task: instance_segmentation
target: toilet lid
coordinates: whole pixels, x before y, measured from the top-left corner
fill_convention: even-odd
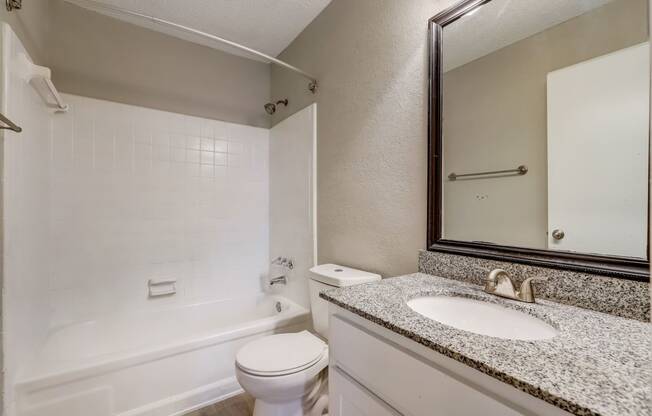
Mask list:
[[[236,356],[236,363],[242,370],[250,374],[271,376],[295,373],[314,365],[324,354],[327,349],[327,344],[307,331],[297,333],[279,334],[269,336],[250,342],[239,350]]]

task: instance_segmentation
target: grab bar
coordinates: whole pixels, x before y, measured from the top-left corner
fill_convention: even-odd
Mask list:
[[[0,114],[0,121],[5,124],[7,125],[5,126],[0,126],[0,129],[4,129],[11,130],[18,133],[22,132],[22,128],[18,126],[1,113]]]
[[[452,173],[448,175],[449,180],[453,181],[460,177],[481,176],[498,174],[511,173],[515,173],[519,175],[524,175],[528,172],[528,168],[524,165],[521,165],[516,168],[504,170],[490,171],[472,173],[460,174]]]

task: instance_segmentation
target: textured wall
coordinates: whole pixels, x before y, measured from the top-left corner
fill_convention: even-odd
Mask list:
[[[315,74],[320,80],[320,89],[316,97],[307,92],[306,81],[282,69],[272,68],[272,99],[289,97],[290,107],[279,111],[274,119],[275,123],[314,100],[318,101],[318,223],[319,263],[336,262],[377,272],[385,276],[413,272],[417,266],[417,252],[426,245],[427,84],[427,20],[454,1],[450,0],[334,0],[280,56],[287,61]]]
[[[185,114],[262,127],[270,127],[270,120],[262,108],[270,96],[270,69],[268,64],[239,57],[152,31],[85,10],[60,0],[25,0],[21,10],[7,12],[3,3],[0,9],[0,20],[9,23],[36,63],[51,67],[54,81],[60,91]]]
[[[263,108],[270,95],[270,70],[268,64],[239,57],[133,25],[57,0],[50,0],[52,30],[48,65],[53,69],[54,82],[60,90],[69,93],[208,118],[268,128],[270,121]]]
[[[25,0],[22,9],[8,12],[3,1],[0,7],[0,21],[8,23],[16,34],[35,63],[43,65],[47,62],[48,52],[49,31],[51,23],[50,14],[50,0]]]

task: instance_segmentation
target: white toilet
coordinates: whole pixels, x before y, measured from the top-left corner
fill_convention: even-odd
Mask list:
[[[236,374],[241,387],[255,398],[254,416],[321,416],[327,406],[326,370],[328,363],[328,346],[321,338],[307,331],[296,333],[271,335],[254,341],[241,348],[236,355]],[[309,291],[314,330],[324,339],[328,339],[328,303],[319,297],[319,293],[323,290],[365,283],[380,280],[380,275],[332,264],[323,264],[310,269]]]

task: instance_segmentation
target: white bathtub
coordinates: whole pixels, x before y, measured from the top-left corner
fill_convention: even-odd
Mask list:
[[[154,312],[112,316],[104,319],[80,323],[53,330],[32,364],[22,373],[16,385],[17,416],[166,416],[179,415],[238,393],[242,390],[235,379],[234,360],[236,351],[247,342],[267,334],[299,331],[309,326],[309,311],[285,298],[273,296],[262,296],[186,306]],[[281,304],[281,312],[277,312],[277,301]]]

